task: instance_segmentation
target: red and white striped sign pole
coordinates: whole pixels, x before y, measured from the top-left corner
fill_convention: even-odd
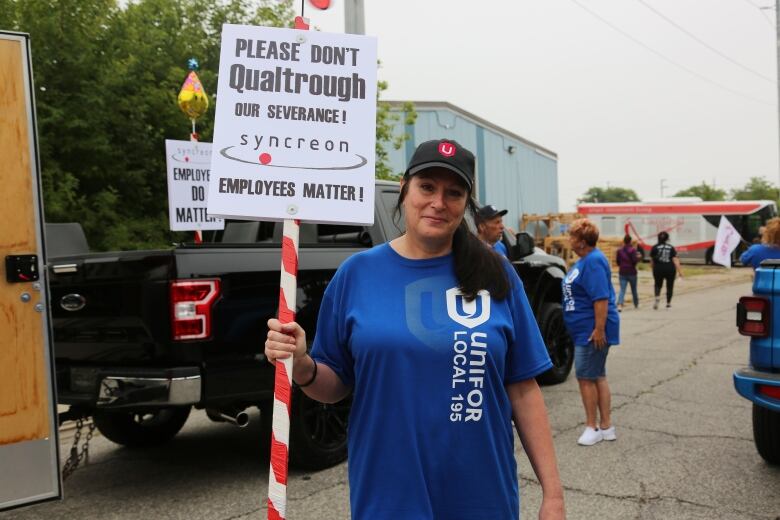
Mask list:
[[[281,520],[286,518],[286,490],[288,471],[289,436],[291,405],[291,394],[293,359],[290,357],[276,362],[270,463],[268,494],[268,520]],[[299,220],[284,220],[283,234],[280,291],[278,314],[281,323],[289,323],[295,320],[295,313],[297,285],[299,231]]]
[[[268,492],[268,520],[282,520],[286,519],[289,442],[290,416],[291,412],[293,360],[292,356],[286,359],[276,361],[275,368],[275,377],[270,464]],[[279,306],[278,316],[281,323],[289,323],[294,321],[296,304],[299,234],[300,221],[288,219],[284,221],[283,234]],[[300,16],[295,18],[295,29],[309,29],[308,21]]]
[[[192,124],[193,128],[190,137],[190,142],[199,142],[199,137],[195,130],[195,121],[196,120],[192,119]],[[194,240],[195,244],[202,244],[203,239],[201,230],[194,230]]]
[[[288,463],[289,455],[289,437],[292,391],[293,357],[276,361],[274,396],[268,500],[268,520],[286,520]],[[284,220],[282,251],[280,294],[278,314],[281,323],[289,323],[295,320],[297,285],[298,257],[300,220]],[[300,16],[294,18],[294,28],[300,30],[309,30],[309,20],[303,17],[303,3]],[[330,0],[310,0],[316,8],[324,10],[330,7]]]

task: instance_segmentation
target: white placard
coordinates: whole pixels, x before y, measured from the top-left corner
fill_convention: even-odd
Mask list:
[[[169,210],[170,230],[175,231],[218,230],[224,229],[224,220],[207,214],[207,197],[212,149],[212,143],[192,141],[166,140],[166,148]]]
[[[377,74],[376,38],[364,36],[227,24],[223,26],[219,72],[211,179],[208,194],[209,214],[244,220],[280,220],[292,218],[311,222],[373,224],[374,214],[375,133]]]

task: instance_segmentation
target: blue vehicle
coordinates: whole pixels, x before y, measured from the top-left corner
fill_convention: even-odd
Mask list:
[[[749,366],[736,371],[733,376],[735,388],[739,394],[753,403],[753,422],[754,440],[758,453],[770,464],[780,465],[780,328],[772,325],[780,323],[780,260],[764,260],[756,271],[753,287],[753,296],[741,297],[737,307],[737,324],[740,334],[751,337]]]

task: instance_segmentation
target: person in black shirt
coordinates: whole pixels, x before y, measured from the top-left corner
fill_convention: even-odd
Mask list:
[[[668,244],[669,234],[665,231],[658,233],[658,243],[652,247],[650,254],[652,268],[655,284],[655,299],[653,308],[657,309],[659,305],[661,288],[665,279],[666,282],[666,308],[671,307],[671,302],[673,294],[674,281],[676,275],[683,276],[675,248],[670,244]]]

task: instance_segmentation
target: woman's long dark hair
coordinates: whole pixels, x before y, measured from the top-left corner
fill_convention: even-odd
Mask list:
[[[510,282],[502,258],[490,247],[483,242],[470,231],[464,217],[454,234],[452,249],[456,277],[461,291],[467,301],[473,301],[480,290],[486,289],[495,300],[505,300],[510,288]],[[407,179],[400,192],[394,214],[396,223],[400,217],[403,202],[408,192],[409,183]],[[467,210],[474,217],[478,208],[470,192],[467,201]]]

